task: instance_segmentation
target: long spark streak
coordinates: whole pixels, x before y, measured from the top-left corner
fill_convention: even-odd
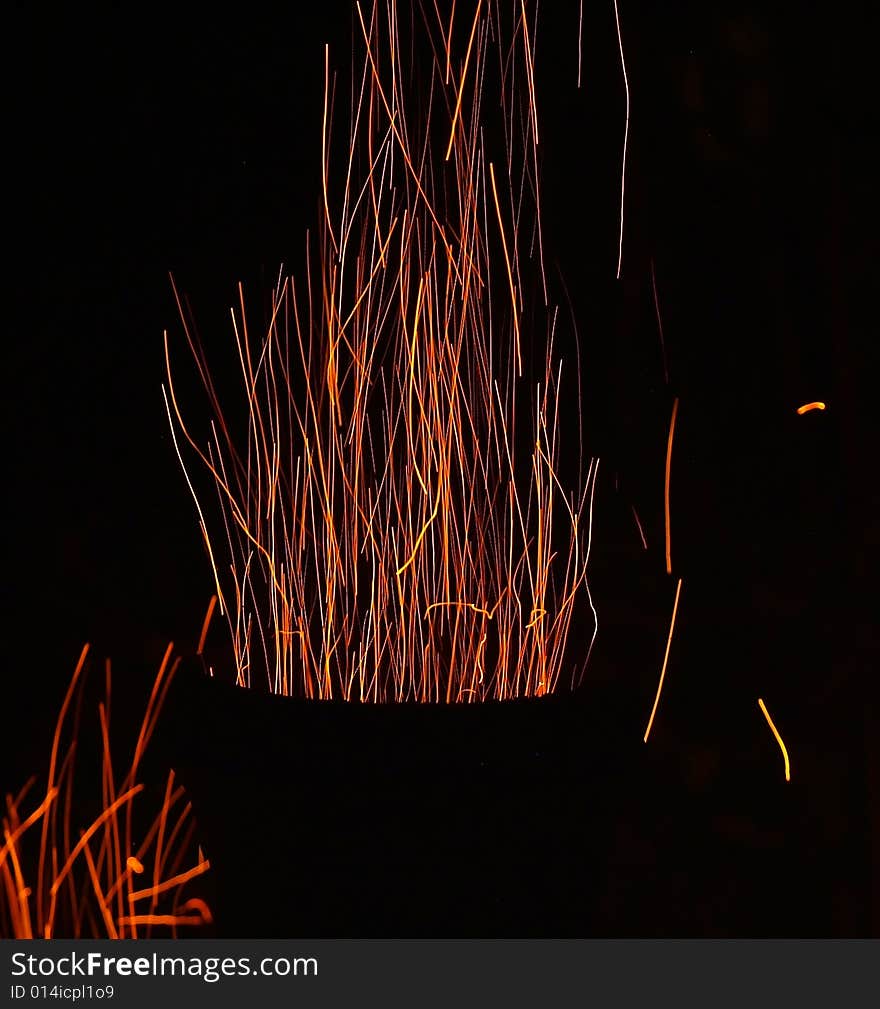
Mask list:
[[[667,442],[667,449],[665,469],[664,494],[665,534],[666,568],[668,574],[672,574],[671,549],[671,526],[670,503],[670,484],[672,449],[678,405],[678,397],[673,403]]]
[[[495,203],[509,283],[516,342],[517,374],[522,376],[522,364],[520,344],[520,337],[516,293],[510,256],[504,230],[495,179],[494,166],[490,163],[489,167],[491,184]]]
[[[458,120],[460,115],[461,103],[475,36],[481,11],[482,0],[478,0],[468,44],[458,91],[449,140],[444,160],[449,160],[453,148]]]
[[[785,745],[762,699],[758,697],[758,704],[779,746],[783,756],[784,764],[785,780],[790,782],[790,767],[789,756]]]
[[[667,642],[655,699],[644,736],[644,742],[647,743],[648,739],[657,710],[666,672],[677,611],[682,580],[679,578],[677,586]]]
[[[622,37],[617,0],[614,0],[614,9],[622,71],[625,89],[626,103],[624,140],[622,154],[619,226],[618,257],[616,279],[620,278],[622,266],[622,254],[624,223],[624,206],[626,163],[630,110],[630,94],[622,41]]]
[[[329,45],[325,45],[325,81],[322,126],[322,190],[325,214],[325,220],[334,249],[338,254],[338,245],[334,236],[330,216],[327,180],[327,168],[328,164],[327,145],[328,113],[329,81]]]
[[[582,45],[583,23],[583,0],[579,0],[578,29],[578,65],[577,86],[580,90],[582,81]]]
[[[826,403],[819,401],[814,401],[798,407],[796,411],[799,416],[815,410],[822,411],[826,409]]]
[[[211,620],[218,598],[216,595],[212,595],[209,604],[203,623],[197,649],[197,655],[203,655],[206,640]]]
[[[180,886],[184,883],[208,871],[211,863],[205,859],[192,868],[151,887],[129,893],[127,898],[129,903],[134,903],[147,897],[153,898],[157,895]]]

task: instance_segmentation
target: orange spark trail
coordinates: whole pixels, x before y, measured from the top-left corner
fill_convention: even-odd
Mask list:
[[[191,879],[206,872],[210,867],[210,862],[206,859],[191,869],[176,875],[162,882],[141,890],[132,892],[128,896],[129,904],[148,897],[152,898],[166,891],[180,886]]]
[[[144,915],[124,916],[119,919],[119,924],[133,926],[139,925],[179,926],[199,926],[206,923],[201,915],[145,914]]]
[[[48,810],[58,793],[58,788],[51,788],[42,803],[33,811],[27,819],[18,825],[12,833],[6,836],[6,841],[0,851],[0,867],[1,869],[8,855],[14,851],[16,842],[28,829],[42,817],[46,816]]]
[[[675,424],[679,399],[675,398],[673,404],[667,443],[667,450],[665,470],[664,498],[665,528],[666,568],[668,574],[672,574],[671,549],[670,486],[671,462]]]
[[[784,743],[762,699],[758,697],[758,704],[781,750],[784,760],[785,781],[790,781],[790,766],[788,753]]]
[[[48,792],[52,791],[55,785],[55,775],[57,763],[58,752],[63,724],[78,681],[84,667],[89,645],[85,644],[75,669],[59,715],[53,739],[48,778]],[[38,931],[42,933],[44,924],[43,906],[42,902],[43,898],[44,853],[46,849],[49,829],[49,816],[43,819],[43,827],[40,848],[41,855],[38,869],[37,890],[37,909]]]
[[[490,177],[498,220],[510,289],[511,302],[516,341],[517,374],[522,376],[522,365],[520,343],[520,339],[516,292],[511,263],[504,231],[495,179],[494,166],[490,163]]]
[[[821,411],[826,409],[826,403],[819,401],[814,401],[798,407],[796,411],[799,416],[815,410],[819,410]]]
[[[644,742],[647,743],[658,706],[666,671],[671,644],[677,611],[682,580],[680,578],[677,585],[672,615],[667,643],[658,686],[653,706],[644,736]]]
[[[101,825],[112,818],[118,809],[126,803],[131,801],[135,795],[142,791],[144,786],[139,784],[128,790],[120,796],[98,816],[88,829],[83,833],[61,870],[56,876],[50,888],[50,896],[54,896],[67,876],[78,854]]]
[[[202,656],[204,649],[206,640],[211,620],[218,598],[216,595],[212,595],[203,624],[197,649],[197,654]]]
[[[482,0],[478,0],[468,44],[454,112],[449,141],[444,160],[449,160],[455,139],[455,134],[461,108],[461,102],[470,61],[474,38],[478,25]]]

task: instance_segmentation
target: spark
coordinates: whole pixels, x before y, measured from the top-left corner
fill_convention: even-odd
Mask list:
[[[55,786],[55,778],[60,740],[63,724],[72,699],[84,667],[89,647],[87,643],[82,650],[66,693],[56,725],[51,752],[48,776],[48,791],[51,792]],[[43,821],[40,848],[41,852],[45,851],[47,845],[49,829],[49,816],[44,816]],[[37,890],[39,902],[43,892],[44,859],[41,857],[38,869]],[[43,931],[42,904],[38,903],[38,931]]]
[[[653,297],[656,316],[660,340],[665,384],[669,384],[668,366],[662,321],[657,290],[654,261],[652,257],[650,262]]]
[[[644,549],[647,551],[648,547],[642,524],[634,505],[631,505],[631,507],[634,517]]]
[[[630,94],[622,41],[622,37],[617,0],[614,0],[615,19],[621,63],[626,98],[625,125],[622,156],[620,200],[618,254],[617,270],[616,275],[617,279],[621,277],[624,221],[624,207],[626,164],[630,112]]]
[[[328,114],[328,105],[330,88],[329,61],[329,45],[325,45],[325,79],[322,124],[322,190],[325,214],[325,221],[334,250],[338,254],[338,244],[334,235],[331,221],[328,194],[328,178],[327,178],[329,158],[327,151]]]
[[[50,888],[50,896],[55,896],[71,869],[77,856],[93,835],[103,824],[111,819],[119,808],[130,801],[144,789],[143,784],[137,784],[126,791],[107,807],[99,815],[91,825],[82,835],[68,857],[61,871],[56,875]]]
[[[190,880],[209,870],[210,864],[209,860],[204,860],[189,870],[174,876],[161,883],[129,894],[128,898],[129,904],[148,897],[152,898],[170,889],[178,888]]]
[[[216,594],[211,596],[206,615],[204,619],[197,649],[197,655],[202,655],[204,650],[206,640],[211,620],[218,598]]]
[[[155,914],[122,916],[119,920],[120,925],[138,926],[137,925],[180,927],[178,926],[201,926],[207,922],[201,915]]]
[[[790,767],[789,756],[785,745],[762,699],[758,697],[758,705],[766,720],[779,746],[783,756],[785,777],[786,782],[790,782]]]
[[[578,29],[578,67],[577,86],[580,90],[582,80],[581,76],[582,68],[582,48],[583,26],[583,0],[579,0]]]
[[[801,405],[803,406],[798,407],[796,411],[799,416],[816,410],[824,411],[826,408],[826,404],[821,401],[814,401]]]
[[[201,504],[184,468],[182,456],[171,418],[171,410],[165,390],[163,385],[162,391],[175,451],[181,464],[190,492],[200,516],[200,529],[209,554],[218,596],[222,599],[222,592],[219,587],[220,583],[219,575],[212,551],[211,544],[204,518],[201,512]],[[170,383],[170,363],[168,356],[167,333],[166,336],[166,368],[169,375],[169,390],[171,395],[172,403],[174,402],[174,394],[173,387]]]
[[[655,699],[644,736],[644,742],[647,743],[658,706],[666,671],[674,628],[677,611],[682,580],[679,578],[677,585],[673,609],[665,652]]]
[[[16,844],[19,838],[32,826],[47,814],[58,793],[58,788],[51,788],[41,804],[21,823],[10,833],[5,833],[6,840],[0,851],[0,869],[4,864],[7,857],[14,853]],[[18,805],[13,802],[13,806]]]
[[[668,574],[672,574],[671,546],[670,484],[671,464],[673,441],[679,399],[675,398],[673,404],[667,442],[667,449],[665,469],[664,496],[666,568]]]
[[[509,283],[516,342],[517,374],[522,376],[522,365],[516,293],[512,267],[503,225],[495,180],[494,166],[490,163],[490,177],[499,225],[505,262]]]
[[[204,923],[212,924],[213,918],[211,910],[205,901],[200,898],[194,897],[188,899],[181,907],[181,911],[197,911]]]
[[[472,51],[474,38],[479,22],[482,0],[478,0],[467,48],[461,79],[458,90],[449,141],[444,159],[448,161],[451,155],[455,138],[456,126],[458,122],[460,113],[462,96]],[[450,25],[450,37],[451,35],[451,23]]]

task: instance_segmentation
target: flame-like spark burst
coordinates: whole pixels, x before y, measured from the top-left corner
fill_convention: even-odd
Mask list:
[[[127,772],[119,779],[111,753],[110,730],[111,666],[106,662],[104,696],[99,705],[101,756],[100,812],[75,834],[75,812],[84,794],[74,772],[76,756],[83,743],[81,715],[88,645],[82,651],[63,702],[53,738],[44,798],[27,814],[22,811],[36,779],[32,778],[16,796],[7,795],[0,850],[0,935],[18,938],[138,938],[180,935],[180,931],[209,925],[213,917],[204,899],[188,895],[187,883],[210,869],[195,840],[195,825],[189,803],[170,770],[158,812],[150,820],[143,817],[145,786],[140,767],[177,664],[170,644],[158,670]],[[143,877],[143,883],[135,889],[135,880]],[[195,862],[183,870],[186,861]]]
[[[361,60],[355,71],[350,125],[339,192],[331,186],[331,75],[325,54],[321,239],[303,284],[279,278],[268,327],[256,339],[249,329],[243,290],[232,318],[248,409],[246,444],[235,437],[215,394],[204,353],[183,313],[184,327],[214,411],[213,440],[202,449],[184,422],[172,379],[166,336],[168,420],[206,466],[218,495],[225,529],[225,549],[205,523],[205,503],[187,474],[233,641],[239,685],[263,684],[278,694],[369,701],[455,702],[545,694],[560,685],[572,620],[592,605],[586,583],[595,464],[566,492],[560,475],[562,362],[554,352],[557,312],[549,310],[543,324],[527,293],[545,284],[541,250],[534,70],[536,4],[476,3],[473,18],[445,24],[436,8],[411,15],[392,1],[355,12]],[[402,51],[402,37],[416,33],[432,59],[422,67]],[[527,245],[537,248],[536,262],[522,254]],[[584,673],[582,655],[570,682]],[[216,562],[228,550],[228,570]],[[501,124],[488,121],[496,105]]]

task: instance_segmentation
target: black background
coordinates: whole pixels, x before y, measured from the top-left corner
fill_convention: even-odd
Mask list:
[[[674,588],[662,565],[662,465],[672,400],[681,399],[674,469],[675,573],[683,578],[678,686],[670,686],[667,731],[699,748],[708,768],[720,743],[755,733],[775,764],[780,758],[754,703],[761,691],[788,727],[791,751],[822,780],[818,807],[832,794],[845,796],[823,830],[848,832],[866,866],[874,680],[869,676],[877,534],[872,473],[870,391],[876,363],[867,308],[873,244],[866,236],[866,98],[855,13],[760,4],[621,4],[631,98],[623,275],[616,281],[618,204],[625,101],[612,5],[585,4],[581,89],[577,83],[577,3],[543,4],[537,52],[546,246],[570,296],[582,347],[586,451],[601,455],[606,496],[596,516],[596,600],[602,622],[597,679],[614,680],[640,710],[649,712]],[[114,660],[134,696],[148,683],[169,640],[191,649],[213,586],[192,507],[170,440],[161,397],[164,329],[185,352],[168,273],[191,299],[203,340],[221,356],[232,344],[228,311],[241,280],[258,304],[283,266],[297,274],[318,212],[323,43],[343,69],[350,53],[350,11],[346,3],[191,12],[171,7],[16,12],[6,36],[6,224],[8,308],[3,324],[5,508],[3,788],[40,767],[61,694],[84,641]],[[864,874],[851,884],[838,931],[867,929]],[[669,381],[665,378],[651,285],[652,261],[663,317]],[[651,549],[643,557],[629,505],[639,508]],[[793,408],[816,398],[830,409],[798,418]]]

